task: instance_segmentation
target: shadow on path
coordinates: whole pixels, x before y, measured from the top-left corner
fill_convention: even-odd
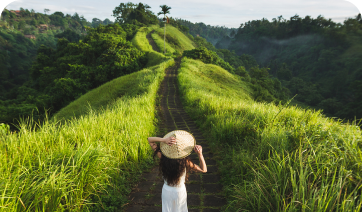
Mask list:
[[[160,52],[160,50],[154,41],[151,35],[151,34],[155,32],[155,30],[152,31],[146,35],[147,40],[148,38],[149,43],[152,47],[153,50],[159,52]]]
[[[164,124],[160,128],[164,128],[160,133],[165,133],[174,130],[186,130],[194,135],[197,144],[202,145],[204,157],[208,168],[208,173],[202,174],[197,174],[193,173],[189,175],[189,180],[186,184],[186,188],[188,193],[188,197],[187,201],[189,212],[212,212],[221,211],[221,207],[227,203],[222,194],[222,185],[219,183],[220,177],[216,163],[213,159],[213,155],[207,143],[202,134],[196,126],[194,122],[184,110],[180,101],[177,83],[177,71],[180,65],[180,58],[175,61],[175,65],[166,70],[166,74],[159,91],[162,95],[160,104],[162,113],[162,117]],[[129,197],[130,204],[126,211],[129,212],[143,211],[148,212],[162,212],[162,203],[161,196],[163,181],[158,175],[158,167],[154,167],[151,171],[143,174],[140,183],[133,190]],[[190,157],[194,163],[199,164],[198,156],[193,152]],[[164,134],[156,136],[163,137]]]

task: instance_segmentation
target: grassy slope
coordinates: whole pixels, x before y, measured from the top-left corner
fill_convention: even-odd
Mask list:
[[[132,44],[136,47],[142,51],[147,52],[148,52],[148,62],[146,66],[148,67],[156,65],[162,62],[163,61],[168,59],[168,57],[166,57],[162,54],[153,50],[146,37],[147,34],[153,30],[158,28],[158,26],[152,26],[150,27],[142,27],[136,34],[132,40]]]
[[[133,96],[137,96],[139,92],[143,92],[139,87],[144,79],[137,77],[139,73],[133,73],[116,79],[101,86],[100,87],[89,92],[67,106],[61,109],[58,113],[54,115],[54,119],[69,119],[74,117],[78,117],[86,114],[91,110],[95,110],[104,109],[113,105],[116,99],[125,95],[132,97]],[[148,64],[145,66],[150,67],[159,64],[164,61],[168,60],[169,58],[160,53],[153,51],[151,46],[150,46],[146,37],[147,33],[158,27],[156,26],[152,26],[150,27],[144,27],[140,29],[132,40],[133,45],[137,48],[144,52],[148,52]]]
[[[166,53],[174,53],[175,51],[176,50],[172,47],[171,46],[168,42],[164,42],[164,38],[162,35],[162,37],[157,33],[152,33],[152,38],[155,42],[159,49],[163,52],[164,52],[164,48],[166,48]]]
[[[185,108],[194,117],[205,132],[209,135],[209,139],[219,158],[219,163],[229,201],[227,211],[237,211],[241,210],[256,211],[353,211],[360,211],[362,202],[360,183],[362,179],[362,152],[360,146],[362,140],[361,131],[356,125],[345,125],[325,117],[318,112],[291,107],[276,106],[272,104],[257,103],[249,99],[248,88],[242,85],[244,83],[220,68],[211,67],[200,62],[184,58],[182,62],[178,77]]]
[[[168,53],[172,53],[176,51],[176,50],[180,52],[181,53],[185,50],[190,50],[195,48],[193,41],[192,41],[185,35],[176,28],[170,25],[166,25],[166,50]],[[155,33],[152,34],[152,38],[153,38],[157,46],[162,50],[164,49],[164,29],[165,28],[161,27],[155,29]],[[167,42],[167,36],[169,36],[171,40]]]
[[[147,88],[144,87],[142,88],[144,80],[142,78],[144,70],[142,72],[138,72],[127,75],[123,77],[120,77],[109,82],[104,84],[96,89],[90,91],[76,100],[72,102],[67,106],[61,109],[58,113],[54,115],[54,119],[57,120],[77,118],[90,112],[99,111],[101,114],[104,110],[103,109],[109,108],[117,104],[117,99],[127,96],[131,98],[143,93]]]
[[[60,211],[66,208],[72,210],[92,210],[97,207],[103,210],[113,210],[112,207],[120,208],[127,200],[127,195],[130,191],[132,184],[145,166],[150,162],[150,149],[145,139],[156,132],[154,122],[156,92],[163,77],[165,68],[174,64],[173,60],[149,49],[149,63],[162,63],[126,76],[120,77],[89,92],[57,113],[53,121],[44,123],[35,130],[36,124],[31,121],[24,121],[19,132],[8,136],[1,139],[0,146],[0,208],[4,211],[15,211],[19,210],[36,211],[42,210],[51,211]],[[140,44],[140,48],[149,48],[148,40],[146,44],[144,34],[141,30],[132,42]],[[89,204],[102,202],[102,206],[93,207]],[[56,122],[56,120],[67,120],[62,122]]]

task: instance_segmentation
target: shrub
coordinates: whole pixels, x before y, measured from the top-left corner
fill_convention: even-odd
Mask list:
[[[186,51],[184,51],[183,56],[185,56],[192,59],[196,59],[200,60],[205,63],[209,64],[213,64],[221,66],[223,68],[228,71],[232,73],[234,73],[234,70],[232,66],[228,63],[223,60],[214,52],[204,47],[200,47],[198,48]]]

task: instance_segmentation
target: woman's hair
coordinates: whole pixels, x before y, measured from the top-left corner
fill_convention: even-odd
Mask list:
[[[192,163],[189,157],[187,157],[180,159],[170,159],[164,156],[161,151],[159,146],[158,145],[154,153],[154,157],[158,152],[161,152],[161,158],[159,164],[159,172],[167,182],[168,185],[173,186],[178,185],[179,183],[180,178],[183,174],[185,172],[185,168],[187,169],[186,174],[185,181],[187,181],[188,177],[188,172],[190,168],[188,164]]]

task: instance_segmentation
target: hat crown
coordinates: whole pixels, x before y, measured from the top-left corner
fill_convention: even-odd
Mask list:
[[[180,130],[176,130],[171,132],[170,132],[165,135],[164,138],[173,137],[176,139],[176,143],[172,145],[171,146],[165,143],[161,143],[160,147],[163,155],[171,159],[180,159],[186,157],[191,154],[192,151],[196,143],[196,141],[192,134],[186,131]]]

